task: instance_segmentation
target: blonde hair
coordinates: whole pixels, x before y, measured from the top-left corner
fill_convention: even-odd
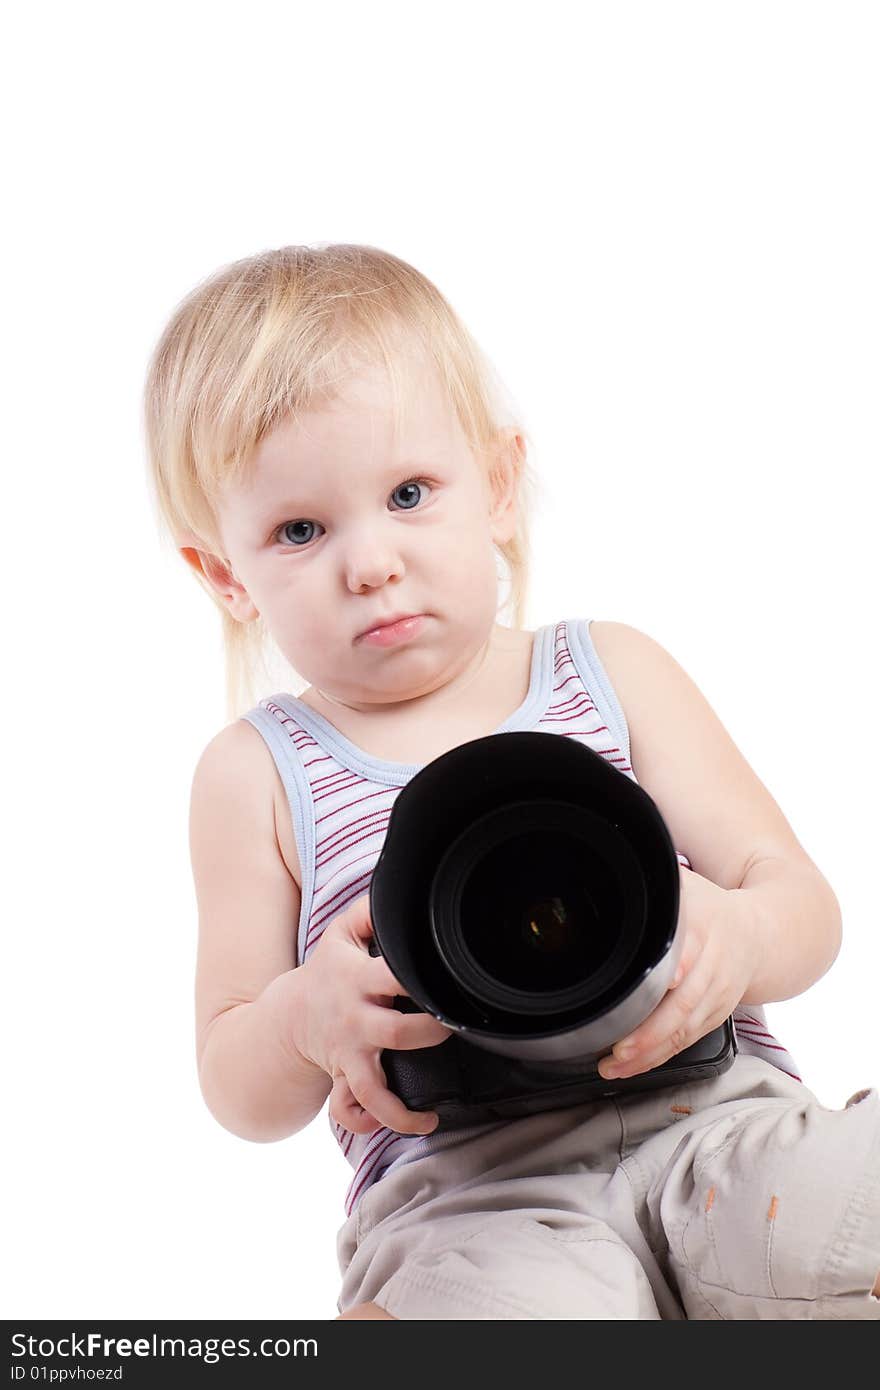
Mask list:
[[[225,483],[243,477],[257,445],[277,424],[327,401],[351,373],[370,365],[385,365],[398,412],[414,357],[413,346],[421,346],[436,369],[469,444],[493,481],[501,429],[512,420],[503,389],[487,359],[436,286],[410,264],[376,247],[349,244],[273,248],[228,264],[197,285],[175,308],[151,355],[144,390],[144,423],[148,468],[160,526],[179,548],[187,544],[221,558],[224,553],[214,504]],[[233,720],[259,698],[255,683],[274,644],[260,616],[247,624],[233,617],[203,573],[191,570],[221,613],[228,715]],[[498,612],[510,607],[516,627],[523,627],[529,575],[528,494],[536,485],[523,455],[518,464],[516,523],[511,539],[495,548],[506,563],[510,593]],[[530,438],[517,422],[515,431]]]

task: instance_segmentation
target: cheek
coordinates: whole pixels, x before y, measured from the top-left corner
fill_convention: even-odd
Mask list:
[[[492,570],[495,551],[487,517],[472,510],[426,539],[432,555],[447,558],[461,567],[466,567],[472,571]]]
[[[430,559],[426,558],[425,575],[431,574],[451,592],[465,593],[494,587],[497,578],[493,550],[482,538],[471,536],[458,538],[454,544],[446,544],[434,551]]]

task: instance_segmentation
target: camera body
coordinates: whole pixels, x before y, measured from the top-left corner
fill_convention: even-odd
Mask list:
[[[463,1040],[458,1033],[434,1047],[408,1050],[384,1050],[381,1059],[389,1087],[414,1111],[431,1110],[437,1112],[441,1128],[473,1124],[575,1105],[586,1101],[690,1083],[726,1071],[737,1052],[732,1019],[727,1021],[663,1064],[631,1078],[606,1079],[598,1073],[594,1059],[536,1063],[491,1053]],[[403,1012],[415,1011],[409,1001],[403,1000]]]
[[[563,736],[540,732],[509,732],[469,741],[427,764],[398,794],[369,888],[374,941],[410,998],[397,1000],[397,1008],[429,1011],[454,1032],[452,1037],[434,1047],[381,1054],[388,1084],[412,1109],[435,1109],[443,1124],[474,1123],[717,1075],[732,1063],[736,1048],[731,1019],[664,1065],[636,1077],[608,1081],[597,1072],[597,1060],[652,1012],[669,987],[680,953],[680,870],[668,829],[650,795],[589,747]]]

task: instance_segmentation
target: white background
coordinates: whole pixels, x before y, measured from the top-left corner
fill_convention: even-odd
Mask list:
[[[273,245],[340,240],[377,244],[414,263],[441,288],[489,355],[520,408],[541,482],[528,627],[575,615],[626,621],[661,641],[694,678],[840,897],[846,937],[834,969],[801,998],[769,1006],[770,1021],[822,1102],[833,1106],[880,1078],[877,1025],[878,697],[875,649],[878,427],[880,21],[872,3],[462,4],[46,5],[10,21],[2,101],[6,109],[4,559],[5,980],[3,1010],[6,1110],[3,1314],[21,1317],[319,1317],[336,1314],[335,1236],[349,1173],[322,1115],[303,1133],[273,1145],[250,1144],[221,1129],[203,1105],[195,1075],[192,1006],[197,917],[186,842],[190,777],[202,748],[226,721],[218,618],[181,559],[160,540],[146,485],[139,402],[149,352],[174,304],[218,265]]]

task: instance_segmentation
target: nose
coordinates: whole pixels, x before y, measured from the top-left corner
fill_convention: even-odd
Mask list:
[[[379,587],[393,579],[402,577],[405,569],[399,546],[387,529],[380,526],[360,528],[357,533],[351,533],[345,543],[343,564],[347,587],[353,592],[360,592],[367,588]]]

